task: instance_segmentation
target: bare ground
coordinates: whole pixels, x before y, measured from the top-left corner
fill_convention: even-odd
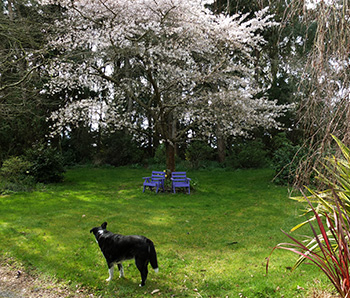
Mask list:
[[[45,280],[38,278],[23,271],[22,270],[8,264],[0,263],[0,298],[38,298],[42,297],[47,298],[57,298],[61,297],[68,298],[98,298],[86,290],[87,289],[78,288],[74,291],[65,285],[53,280]],[[328,292],[314,289],[306,296],[309,298],[339,298],[339,296]]]
[[[84,289],[80,289],[78,288],[74,291],[64,285],[54,281],[42,280],[30,275],[9,265],[4,264],[0,264],[0,298],[37,298],[41,297],[50,298],[64,297],[77,298],[95,297],[94,295],[90,294]]]

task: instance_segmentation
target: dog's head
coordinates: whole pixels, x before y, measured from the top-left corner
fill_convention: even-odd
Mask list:
[[[92,233],[96,236],[97,235],[99,231],[101,231],[105,230],[107,226],[107,222],[103,222],[105,223],[102,223],[100,227],[95,227],[90,230],[90,233]]]

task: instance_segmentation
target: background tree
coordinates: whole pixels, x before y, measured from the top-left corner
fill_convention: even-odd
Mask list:
[[[264,96],[271,100],[277,100],[278,104],[298,103],[299,98],[297,89],[311,44],[313,38],[312,29],[307,27],[302,21],[302,16],[295,12],[291,15],[291,9],[288,1],[276,1],[228,0],[216,0],[210,8],[217,13],[224,13],[232,15],[239,13],[248,14],[248,18],[254,17],[254,13],[268,6],[269,12],[274,15],[274,19],[279,23],[279,26],[272,26],[263,31],[262,33],[266,41],[261,48],[252,49],[251,55],[253,56],[255,73],[254,78],[263,91]],[[302,141],[296,123],[296,116],[294,110],[290,110],[278,119],[286,129],[285,133],[288,141],[296,145]],[[280,130],[272,129],[268,131],[261,129],[256,129],[251,134],[252,138],[261,139],[266,149],[271,152],[270,157],[276,149],[274,138],[279,136]],[[249,142],[249,140],[229,137],[226,141],[226,146],[228,150],[228,155],[232,155],[231,151],[240,146],[241,142]]]
[[[350,36],[349,1],[320,1],[313,5],[308,6],[302,1],[295,0],[290,3],[290,15],[297,14],[302,15],[306,26],[315,28],[316,32],[311,52],[308,56],[300,86],[301,102],[298,114],[299,118],[299,125],[305,133],[304,137],[305,141],[304,147],[307,148],[307,156],[298,168],[296,184],[301,185],[310,182],[310,177],[314,167],[319,168],[325,155],[333,150],[331,134],[337,136],[346,146],[350,144],[349,128],[350,118],[350,84],[349,69]]]
[[[1,1],[0,20],[0,131],[0,162],[9,155],[17,155],[21,154],[34,143],[43,139],[48,132],[48,125],[46,121],[47,113],[53,110],[56,104],[54,97],[48,98],[41,92],[46,79],[43,69],[43,65],[49,56],[44,47],[45,33],[50,31],[50,27],[47,23],[48,19],[46,14],[35,1],[28,1],[14,0],[12,1]]]
[[[233,16],[214,15],[202,6],[201,1],[164,1],[135,1],[131,3],[127,1],[59,1],[66,9],[66,20],[58,25],[62,29],[60,37],[51,43],[52,47],[60,50],[66,62],[53,63],[50,72],[54,79],[50,82],[51,92],[55,93],[63,88],[73,89],[79,86],[87,86],[92,89],[107,90],[108,94],[103,98],[94,98],[90,101],[91,107],[98,105],[103,108],[103,124],[109,127],[113,126],[117,129],[126,128],[146,139],[155,138],[163,141],[166,147],[167,168],[175,170],[175,143],[185,140],[194,132],[197,136],[217,133],[218,128],[224,135],[241,135],[259,126],[270,128],[279,126],[276,119],[286,108],[264,98],[255,95],[259,89],[254,79],[254,60],[250,54],[253,49],[259,49],[263,39],[259,32],[271,25],[270,17],[263,11],[257,12],[254,18],[248,20],[240,14]],[[77,121],[75,115],[65,112],[72,107],[69,102],[66,107],[54,114],[53,120],[58,121],[56,127],[59,131],[64,127],[64,123]]]

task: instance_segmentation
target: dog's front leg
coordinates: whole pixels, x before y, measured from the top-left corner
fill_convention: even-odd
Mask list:
[[[120,278],[124,277],[124,271],[123,266],[120,262],[120,264],[118,264],[118,268],[120,273],[120,277],[119,275]]]
[[[113,264],[108,264],[109,270],[109,278],[105,280],[108,282],[111,281],[112,277],[113,279],[114,269],[114,264],[112,263]]]

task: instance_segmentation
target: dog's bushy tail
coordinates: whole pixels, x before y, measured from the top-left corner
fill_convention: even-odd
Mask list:
[[[147,240],[149,247],[150,259],[150,263],[153,269],[157,272],[159,271],[158,267],[157,256],[155,248],[153,242],[151,240],[147,239]]]

